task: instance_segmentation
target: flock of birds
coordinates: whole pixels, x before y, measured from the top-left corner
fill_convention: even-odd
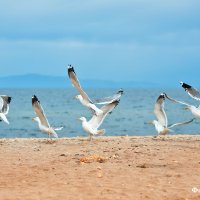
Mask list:
[[[99,128],[108,114],[110,114],[115,107],[119,104],[120,98],[123,94],[123,90],[121,89],[111,96],[98,99],[91,100],[85,91],[83,90],[74,70],[73,66],[69,65],[67,70],[69,78],[72,84],[77,90],[80,94],[75,96],[75,98],[79,100],[82,105],[86,107],[91,111],[92,115],[91,119],[87,121],[88,120],[84,117],[77,118],[82,121],[82,126],[84,131],[88,133],[90,137],[90,139],[92,139],[92,135],[102,134],[106,133],[104,129],[99,130]],[[57,127],[59,128],[52,127],[49,123],[41,104],[37,96],[33,94],[32,99],[32,106],[34,111],[36,115],[33,119],[34,122],[35,120],[38,124],[39,128],[42,132],[46,132],[49,136],[49,138],[52,136],[58,138],[58,134],[55,132],[60,130],[64,127]],[[3,121],[2,120],[8,124],[9,124],[9,122],[6,117],[8,113],[9,109],[9,105],[11,101],[11,97],[3,95],[1,96],[0,97],[0,121]],[[97,108],[96,104],[103,105],[101,108]]]
[[[79,100],[82,105],[88,108],[91,112],[92,116],[90,120],[88,120],[84,117],[77,118],[82,122],[82,127],[84,131],[88,133],[91,141],[93,135],[104,134],[106,129],[99,129],[99,128],[108,114],[111,114],[113,110],[119,103],[124,90],[121,89],[111,96],[98,99],[91,100],[87,94],[82,88],[74,69],[70,64],[67,69],[69,78],[72,84],[76,89],[80,93],[74,97]],[[170,129],[176,126],[188,124],[192,122],[194,118],[188,121],[177,123],[168,126],[168,121],[166,113],[164,109],[164,103],[166,98],[172,102],[181,104],[186,106],[186,109],[190,110],[194,117],[200,119],[200,106],[196,107],[185,102],[177,100],[169,96],[165,93],[161,93],[157,99],[154,108],[154,113],[157,119],[148,123],[154,125],[158,135],[165,135],[174,130]],[[32,106],[36,115],[37,116],[32,119],[38,123],[39,128],[42,132],[46,132],[49,136],[49,139],[52,136],[58,138],[56,131],[60,130],[64,127],[57,127],[57,128],[50,126],[44,111],[40,102],[36,95],[33,95],[32,100]],[[11,101],[11,96],[1,95],[0,98],[0,121],[4,121],[5,123],[10,124],[6,117],[9,111],[9,105]],[[192,86],[182,82],[180,82],[181,85],[190,96],[196,100],[200,100],[200,92]],[[100,108],[98,108],[97,105],[104,105]]]
[[[199,119],[200,119],[200,106],[197,106],[191,105],[185,102],[177,100],[171,97],[170,97],[165,93],[161,93],[157,99],[156,103],[154,107],[154,113],[157,119],[150,122],[149,123],[154,125],[156,130],[157,131],[159,135],[165,135],[169,133],[174,131],[170,129],[174,127],[191,123],[196,118]],[[195,118],[188,121],[177,123],[170,125],[168,125],[168,121],[166,113],[164,109],[164,102],[166,98],[171,101],[175,103],[178,103],[186,106],[185,109],[190,110],[192,114]],[[188,95],[194,99],[199,101],[200,99],[200,92],[196,89],[190,85],[187,84],[183,82],[180,82],[181,85],[188,94]]]

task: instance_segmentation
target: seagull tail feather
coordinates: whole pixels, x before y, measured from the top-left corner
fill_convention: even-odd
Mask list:
[[[55,132],[53,128],[51,128],[51,134],[56,138],[58,138],[58,136],[56,132]]]
[[[100,129],[102,130],[97,130],[97,134],[104,134],[106,132],[105,129]]]
[[[169,133],[173,133],[175,131],[169,128],[165,128],[166,132]]]

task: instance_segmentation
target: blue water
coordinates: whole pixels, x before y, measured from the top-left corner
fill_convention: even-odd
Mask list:
[[[47,135],[39,131],[37,123],[32,121],[35,114],[32,108],[31,99],[33,94],[37,95],[42,105],[50,124],[55,127],[60,126],[64,126],[64,129],[58,132],[59,137],[65,137],[88,136],[82,129],[80,121],[76,119],[84,115],[89,120],[91,116],[89,110],[81,105],[79,101],[72,98],[77,94],[75,89],[71,89],[1,89],[1,94],[9,95],[13,97],[7,117],[10,122],[10,126],[1,121],[0,125],[0,137],[13,138],[17,137],[21,138],[38,137],[36,138],[47,137]],[[164,90],[160,89],[124,89],[124,94],[121,98],[120,103],[112,113],[106,118],[101,127],[107,130],[105,135],[110,136],[122,136],[126,135],[133,136],[157,135],[153,126],[145,123],[155,119],[153,112],[155,102],[158,96]],[[184,110],[182,105],[172,103],[166,100],[165,106],[169,124],[184,121],[193,118],[191,112]],[[188,125],[176,127],[174,129],[174,134],[198,134],[200,129],[200,121],[196,120],[194,122]],[[164,91],[172,97],[194,104],[198,102],[187,96],[187,95],[181,88],[176,89],[170,89]],[[117,91],[113,89],[87,89],[88,96],[96,98],[108,96]]]

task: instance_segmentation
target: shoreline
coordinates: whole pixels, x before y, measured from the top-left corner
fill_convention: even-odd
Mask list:
[[[0,169],[0,195],[2,199],[14,200],[23,199],[100,199],[140,199],[144,200],[163,199],[177,200],[184,199],[200,199],[200,159],[199,155],[200,149],[200,135],[171,135],[156,138],[153,136],[100,136],[96,137],[90,142],[87,137],[64,138],[52,139],[50,143],[48,138],[0,138]],[[199,189],[199,191],[192,189],[194,188]]]
[[[166,138],[175,137],[180,138],[195,137],[200,138],[200,133],[198,134],[182,134],[178,133],[180,134],[176,134],[160,135],[133,135],[135,136],[129,135],[117,135],[119,136],[114,135],[110,135],[106,136],[106,135],[97,136],[93,136],[93,139],[102,139],[106,138],[110,139],[119,138],[154,138],[159,137]],[[73,137],[61,137],[55,138],[56,137],[49,138],[53,140],[66,139],[78,139],[83,140],[89,138],[88,136],[77,136]],[[50,139],[47,137],[27,137],[29,138],[23,137],[14,137],[10,138],[2,137],[0,140],[5,139]]]

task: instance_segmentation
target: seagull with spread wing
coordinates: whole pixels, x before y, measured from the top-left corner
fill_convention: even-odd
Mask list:
[[[169,126],[168,125],[168,121],[167,116],[164,109],[164,103],[166,95],[165,93],[161,93],[157,99],[157,100],[154,107],[154,113],[157,119],[158,120],[153,120],[153,121],[149,123],[152,124],[156,127],[155,128],[159,135],[165,135],[169,133],[174,131],[170,129],[176,126],[192,123],[193,119],[189,121],[178,123],[173,124]]]
[[[69,65],[68,68],[68,75],[72,84],[77,90],[80,94],[81,95],[76,95],[75,98],[79,100],[81,103],[83,105],[87,107],[93,111],[96,115],[101,115],[102,113],[101,109],[100,109],[94,104],[108,104],[120,99],[121,95],[123,94],[123,90],[121,89],[115,94],[112,96],[107,97],[95,100],[91,100],[84,90],[83,90],[77,77],[73,66]]]
[[[88,133],[90,136],[90,141],[92,137],[92,135],[103,134],[105,133],[105,129],[98,130],[98,129],[101,125],[108,114],[111,113],[114,108],[118,105],[119,101],[120,100],[117,100],[109,104],[105,105],[101,108],[102,113],[99,115],[95,115],[95,113],[89,121],[87,121],[85,117],[82,117],[78,119],[82,121],[82,126],[84,131]]]
[[[7,113],[8,115],[9,109],[9,105],[11,101],[11,97],[5,95],[1,95],[0,98],[0,121],[2,121],[2,119],[5,123],[9,124],[9,122],[6,117]]]
[[[49,137],[52,135],[57,138],[58,138],[58,136],[56,132],[54,131],[56,130],[60,130],[64,127],[55,128],[51,127],[46,117],[42,107],[39,100],[38,100],[37,96],[33,95],[32,100],[32,105],[36,115],[38,116],[34,118],[33,117],[33,121],[34,121],[38,122],[39,128],[42,131],[48,133]]]
[[[193,105],[187,103],[183,101],[180,101],[168,96],[169,95],[165,94],[166,98],[167,98],[171,101],[175,103],[177,103],[187,106],[185,108],[186,110],[190,110],[194,117],[200,119],[200,106],[197,106],[197,107]]]
[[[200,119],[200,106],[195,106],[187,103],[183,101],[180,101],[168,96],[169,95],[165,94],[166,98],[167,98],[171,101],[175,103],[178,103],[186,106],[185,110],[190,110],[194,117]],[[180,82],[181,86],[183,87],[190,97],[191,97],[196,100],[200,100],[200,93],[197,89],[190,85],[183,82]]]

